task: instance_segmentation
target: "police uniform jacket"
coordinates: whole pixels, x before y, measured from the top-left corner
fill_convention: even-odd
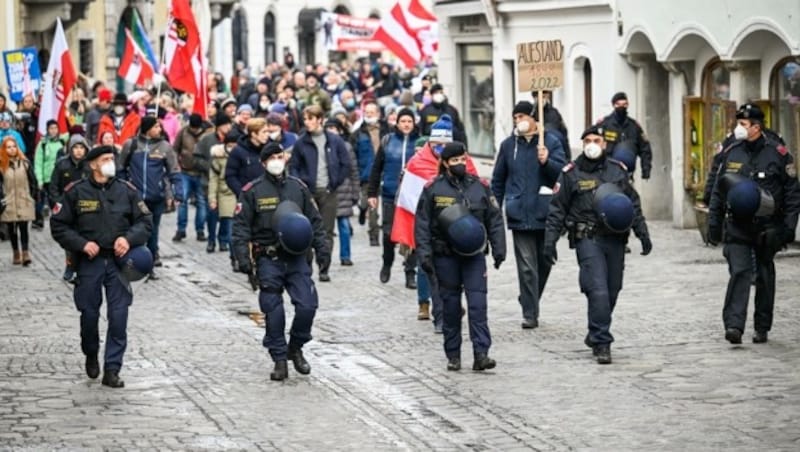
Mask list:
[[[607,155],[612,155],[615,144],[625,141],[632,142],[641,161],[641,173],[643,179],[649,179],[652,166],[652,152],[650,144],[642,128],[638,122],[628,116],[621,122],[617,119],[616,115],[613,113],[604,118],[601,122],[604,138],[607,144],[605,151]]]
[[[597,188],[604,183],[612,183],[620,187],[623,193],[631,199],[634,209],[633,231],[639,239],[650,238],[642,211],[638,194],[630,183],[626,167],[621,163],[606,156],[594,162],[581,154],[577,159],[564,167],[557,184],[546,222],[545,243],[555,243],[566,228],[573,229],[579,224],[585,225],[596,235],[618,236],[626,241],[630,232],[616,233],[606,228],[594,208],[594,196]]]
[[[461,180],[446,174],[440,174],[426,185],[420,197],[415,217],[415,236],[418,256],[421,261],[431,260],[434,255],[454,255],[439,224],[438,217],[443,210],[456,203],[466,203],[472,215],[479,219],[486,229],[493,256],[505,258],[506,248],[504,225],[501,211],[490,189],[476,176],[468,174]]]
[[[753,142],[743,141],[737,142],[728,149],[720,165],[712,195],[709,210],[709,230],[721,229],[724,221],[727,241],[736,241],[750,243],[765,229],[771,227],[782,228],[786,242],[792,242],[800,210],[800,192],[793,158],[786,148],[763,135]],[[759,187],[771,194],[775,203],[775,213],[770,217],[754,219],[750,221],[735,220],[731,217],[726,220],[726,196],[719,181],[727,173],[740,174],[757,182]]]
[[[332,251],[327,248],[325,240],[325,233],[320,214],[314,203],[312,194],[302,181],[292,176],[285,176],[278,178],[262,171],[262,176],[247,184],[243,188],[236,207],[233,230],[233,241],[234,251],[239,262],[249,261],[249,252],[248,245],[252,243],[263,247],[278,246],[278,235],[272,228],[272,220],[274,212],[281,201],[292,201],[300,207],[304,216],[308,218],[312,226],[313,234],[312,246],[316,252],[317,256],[327,256]]]
[[[80,253],[88,242],[95,241],[103,252],[113,252],[114,242],[120,237],[125,237],[131,248],[146,244],[152,231],[152,216],[133,185],[117,178],[113,178],[105,184],[98,183],[91,176],[69,185],[65,190],[63,200],[54,206],[51,218],[51,230],[53,238],[67,251]]]

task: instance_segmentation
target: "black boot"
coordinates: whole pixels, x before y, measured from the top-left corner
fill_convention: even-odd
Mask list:
[[[280,381],[285,380],[288,376],[288,368],[286,360],[282,360],[275,362],[274,370],[270,374],[270,379],[273,381]]]
[[[100,370],[98,360],[96,354],[91,354],[86,356],[85,363],[85,370],[88,377],[92,379],[96,379],[100,374]]]
[[[391,268],[385,265],[381,267],[379,278],[380,276],[380,282],[385,284],[386,283],[390,280],[391,272]]]
[[[495,368],[496,363],[493,359],[489,358],[486,353],[476,353],[474,356],[473,371],[481,371]]]
[[[412,271],[411,272],[407,272],[405,273],[406,279],[405,286],[407,289],[411,289],[413,290],[417,288],[416,279],[416,273]]]
[[[611,364],[612,360],[610,350],[610,344],[602,344],[595,346],[594,350],[594,354],[596,358],[598,364]]]
[[[119,378],[119,370],[107,370],[104,374],[102,381],[102,385],[114,388],[124,388],[124,381]]]
[[[450,371],[459,371],[461,368],[461,363],[460,358],[456,357],[448,359],[447,370]]]
[[[734,328],[728,328],[725,332],[725,339],[729,341],[732,344],[741,344],[742,342],[741,338],[742,334],[741,330]]]
[[[295,370],[299,373],[305,375],[309,374],[311,370],[310,366],[304,357],[301,348],[291,347],[290,345],[287,357],[292,360]]]
[[[755,343],[766,343],[768,340],[768,332],[766,331],[756,331],[753,336],[752,338],[752,342]]]

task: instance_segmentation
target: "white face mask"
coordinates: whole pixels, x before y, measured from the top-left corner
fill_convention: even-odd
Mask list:
[[[123,115],[125,112],[125,107],[119,105],[114,107],[114,113],[119,116]]]
[[[590,143],[586,145],[585,144],[583,152],[586,157],[591,160],[595,160],[601,157],[603,153],[601,146],[596,143]]]
[[[740,140],[745,139],[748,137],[748,133],[746,128],[740,124],[738,124],[733,131],[735,139]]]
[[[516,128],[519,134],[526,134],[530,129],[530,125],[529,121],[525,120],[522,120],[517,123]]]
[[[269,138],[272,140],[277,140],[280,136],[280,131],[276,131],[269,134]]]
[[[364,120],[368,125],[373,125],[377,123],[378,122],[378,118],[376,117],[365,117]]]
[[[285,164],[284,160],[280,159],[272,159],[267,161],[266,169],[271,175],[277,176],[283,173],[285,168]]]
[[[432,101],[437,104],[440,103],[444,102],[445,98],[445,95],[441,93],[437,93],[432,95]]]
[[[264,110],[268,110],[270,106],[270,103],[266,102],[263,102],[259,104],[261,109]]]
[[[116,169],[115,164],[113,161],[111,162],[107,162],[102,165],[101,164],[100,170],[101,174],[106,177],[110,178],[115,176]]]

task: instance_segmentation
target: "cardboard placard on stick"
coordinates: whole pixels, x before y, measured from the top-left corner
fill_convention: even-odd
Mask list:
[[[564,72],[563,65],[564,47],[561,40],[548,40],[546,41],[537,41],[517,44],[517,69],[518,91],[523,92],[537,92],[538,102],[538,116],[540,120],[540,125],[543,125],[543,91],[559,88],[563,85]],[[540,147],[544,145],[543,139],[544,127],[538,127]]]

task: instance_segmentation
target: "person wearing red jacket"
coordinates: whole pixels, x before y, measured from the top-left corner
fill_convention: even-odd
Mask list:
[[[101,144],[100,141],[105,132],[112,132],[114,137],[114,144],[121,146],[129,139],[135,137],[138,133],[141,120],[140,116],[127,108],[128,101],[124,93],[118,93],[113,97],[112,110],[102,116],[98,127],[97,140],[97,144]]]

